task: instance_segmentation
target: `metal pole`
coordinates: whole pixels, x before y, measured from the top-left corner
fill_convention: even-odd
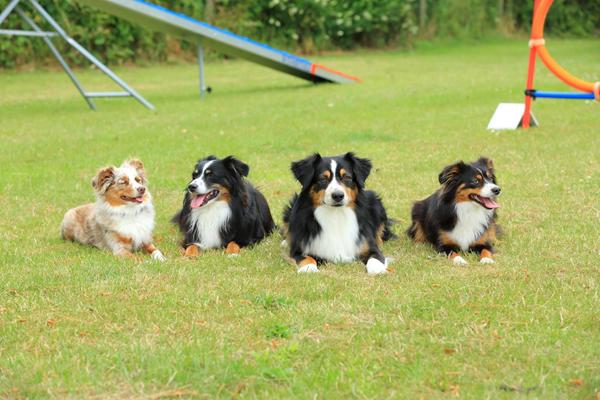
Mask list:
[[[44,35],[42,38],[49,48],[55,57],[61,65],[77,89],[83,97],[87,103],[90,109],[96,110],[94,102],[86,96],[85,90],[72,71],[67,63],[60,54],[49,38]],[[19,16],[37,32],[41,32],[41,30],[37,24],[26,15],[20,7],[17,7],[16,10]]]
[[[0,35],[16,36],[37,37],[47,37],[58,36],[58,34],[54,32],[40,32],[32,31],[14,30],[10,30],[0,29]]]
[[[201,99],[205,99],[206,89],[204,69],[204,49],[202,45],[198,45],[198,56],[199,72],[200,94]]]
[[[98,68],[142,104],[149,109],[153,110],[156,108],[115,74],[112,71],[72,38],[68,36],[64,30],[60,26],[46,11],[36,0],[29,0],[32,5],[63,38],[68,43],[78,51]]]
[[[12,0],[5,8],[0,14],[0,24],[2,24],[2,23],[17,5],[20,1],[21,0]]]

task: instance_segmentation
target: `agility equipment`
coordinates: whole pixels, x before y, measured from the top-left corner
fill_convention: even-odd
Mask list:
[[[213,26],[160,6],[141,0],[76,0],[79,2],[96,8],[116,16],[144,26],[152,30],[163,32],[178,38],[188,40],[196,45],[199,68],[200,92],[201,97],[210,92],[210,88],[206,85],[204,73],[204,47],[208,46],[227,55],[237,57],[316,83],[330,82],[335,83],[349,83],[360,82],[358,78],[354,77],[294,55],[271,47],[267,45]],[[14,9],[34,31],[0,30],[0,34],[42,37],[92,110],[96,108],[92,100],[95,97],[118,97],[131,96],[150,109],[154,108],[151,104],[119,78],[88,51],[71,38],[67,34],[35,0],[11,0],[0,14],[0,25]],[[126,92],[86,92],[50,39],[55,36],[60,36],[124,89]],[[21,1],[30,3],[53,28],[55,32],[46,32],[36,26],[19,5]]]
[[[13,11],[33,30],[14,30],[0,29],[0,35],[37,37],[42,38],[52,53],[86,102],[90,109],[95,110],[94,98],[127,97],[132,97],[149,109],[154,109],[154,106],[121,79],[110,69],[71,37],[65,31],[36,0],[11,0],[4,9],[0,13],[0,25]],[[120,92],[90,92],[85,90],[83,86],[51,40],[53,37],[59,37],[63,39],[71,46],[111,79],[124,90]],[[39,27],[34,20],[26,14],[24,4],[29,4],[33,12],[37,12],[41,18],[47,22],[53,30],[51,31],[46,31]]]
[[[530,127],[531,117],[531,110],[532,100],[539,98],[572,99],[595,100],[600,102],[600,82],[587,82],[574,76],[556,62],[545,47],[544,30],[545,21],[553,0],[535,0],[531,36],[529,43],[530,50],[528,71],[526,84],[525,97],[525,108],[522,118],[522,126],[525,130]],[[545,92],[533,89],[536,59],[536,54],[540,58],[547,68],[557,77],[568,85],[584,93]]]

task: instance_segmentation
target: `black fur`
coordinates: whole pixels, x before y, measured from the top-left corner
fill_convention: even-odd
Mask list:
[[[435,193],[423,200],[415,202],[412,209],[412,223],[406,234],[414,240],[419,240],[418,225],[426,241],[433,245],[437,251],[448,255],[454,252],[460,251],[459,247],[442,243],[441,238],[442,232],[452,231],[457,224],[456,199],[457,192],[461,186],[468,189],[476,189],[481,187],[484,183],[473,183],[477,174],[481,173],[485,179],[497,184],[492,160],[482,157],[469,165],[461,161],[446,167],[440,172],[438,179],[441,186]],[[494,252],[493,244],[490,240],[478,245],[472,244],[468,250],[480,253],[485,249]],[[500,228],[496,225],[497,214],[494,208],[492,218],[483,232],[493,228],[497,234]]]
[[[206,185],[219,185],[227,189],[230,194],[229,206],[232,212],[231,216],[220,232],[223,246],[233,241],[242,247],[254,244],[260,241],[271,233],[275,227],[268,204],[264,196],[245,179],[249,172],[248,165],[231,156],[220,160],[212,155],[198,161],[192,175],[192,180],[196,179],[200,174],[204,165],[210,161],[215,161],[210,165],[211,175],[205,177]],[[178,225],[184,236],[182,243],[184,247],[194,243],[200,242],[200,234],[190,223],[190,216],[192,209],[190,205],[192,195],[186,189],[182,209],[173,217],[172,222]]]
[[[390,227],[391,223],[387,216],[386,211],[379,196],[373,191],[364,190],[365,182],[370,173],[372,166],[370,160],[357,157],[352,153],[334,157],[323,157],[316,153],[306,158],[292,163],[291,169],[295,177],[301,184],[302,188],[300,194],[295,194],[284,210],[283,218],[290,249],[290,257],[297,263],[303,260],[305,256],[309,256],[320,262],[326,261],[317,254],[308,254],[303,250],[311,240],[318,236],[322,229],[314,214],[316,208],[311,198],[311,188],[316,191],[324,190],[330,182],[322,179],[321,174],[328,169],[332,160],[336,161],[339,169],[343,168],[351,175],[351,179],[347,178],[340,182],[345,186],[356,191],[356,197],[354,202],[353,209],[356,215],[359,229],[359,236],[357,247],[365,240],[368,246],[368,251],[360,255],[361,260],[366,263],[370,258],[375,258],[382,262],[386,261],[378,245],[376,236],[379,228],[383,226],[382,240],[389,240],[395,236],[391,231]]]

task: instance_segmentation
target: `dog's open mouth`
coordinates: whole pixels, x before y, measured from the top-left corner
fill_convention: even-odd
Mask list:
[[[142,203],[144,199],[144,196],[142,195],[135,197],[131,197],[122,195],[120,198],[125,201],[135,203]]]
[[[215,189],[208,192],[204,194],[198,195],[192,198],[190,206],[192,207],[190,208],[198,208],[204,206],[214,199],[219,195],[219,191]]]
[[[476,194],[470,194],[470,199],[478,203],[487,209],[495,209],[500,207],[500,205],[494,200],[488,197],[484,197]]]

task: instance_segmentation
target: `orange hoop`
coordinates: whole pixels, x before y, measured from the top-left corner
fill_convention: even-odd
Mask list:
[[[552,57],[546,48],[543,42],[544,30],[544,26],[548,11],[554,0],[541,0],[541,1],[535,12],[532,28],[531,40],[530,43],[535,43],[536,50],[541,59],[549,70],[560,79],[567,84],[581,91],[592,93],[594,92],[594,83],[588,82],[580,79],[571,74],[557,63]]]

